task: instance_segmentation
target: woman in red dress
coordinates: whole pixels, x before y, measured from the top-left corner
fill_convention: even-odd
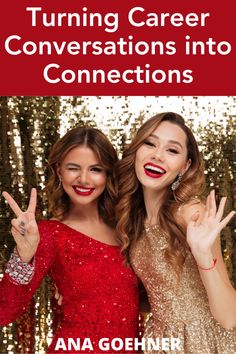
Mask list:
[[[126,349],[125,338],[138,338],[138,288],[137,280],[131,268],[125,265],[115,233],[114,205],[116,201],[116,188],[114,170],[117,159],[116,152],[104,134],[94,128],[78,127],[69,132],[54,145],[49,158],[49,163],[52,173],[47,185],[49,203],[52,219],[40,221],[38,226],[35,220],[36,190],[32,190],[28,209],[24,213],[8,193],[3,194],[17,217],[12,222],[12,234],[16,242],[16,248],[9,261],[6,272],[1,282],[0,293],[0,325],[6,325],[14,321],[25,308],[40,284],[44,275],[48,272],[63,298],[61,322],[47,353],[64,352],[91,353],[110,352],[123,353],[136,351]],[[123,340],[124,346],[120,348]]]

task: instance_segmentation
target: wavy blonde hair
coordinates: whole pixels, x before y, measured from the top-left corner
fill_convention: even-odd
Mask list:
[[[53,217],[62,220],[70,207],[70,200],[59,181],[57,170],[63,160],[70,150],[79,146],[87,146],[96,154],[102,166],[106,170],[107,176],[106,187],[99,199],[98,206],[100,215],[106,224],[115,227],[115,214],[114,210],[117,199],[117,180],[115,174],[115,166],[117,162],[117,154],[114,148],[106,136],[100,131],[98,129],[86,126],[79,126],[69,131],[61,138],[53,146],[49,156],[48,163],[51,171],[51,175],[46,186],[49,204],[49,211]]]
[[[188,247],[185,234],[186,230],[184,225],[177,220],[177,211],[180,206],[187,203],[196,196],[203,196],[205,189],[205,182],[203,162],[195,139],[191,131],[185,124],[184,120],[180,115],[170,112],[158,114],[146,121],[139,129],[130,145],[124,151],[122,159],[117,165],[118,187],[119,191],[118,198],[118,203],[116,207],[117,222],[117,232],[122,245],[122,251],[128,255],[130,244],[138,239],[144,231],[144,223],[146,216],[146,211],[143,196],[142,186],[137,177],[135,171],[135,158],[137,150],[158,126],[161,122],[166,121],[177,125],[185,132],[187,139],[187,148],[188,154],[187,159],[191,159],[191,164],[188,170],[184,175],[180,185],[173,193],[170,187],[166,194],[165,199],[159,211],[158,218],[161,228],[168,234],[168,247],[165,251],[166,258],[176,270],[178,275],[182,267]]]

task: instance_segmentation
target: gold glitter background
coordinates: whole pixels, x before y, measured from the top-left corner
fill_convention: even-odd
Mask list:
[[[215,187],[218,197],[228,195],[226,212],[232,209],[236,210],[236,118],[236,97],[212,97],[168,96],[126,97],[122,96],[108,97],[83,97],[0,97],[0,192],[6,190],[14,196],[20,205],[26,207],[30,191],[33,186],[37,187],[39,197],[38,202],[38,213],[47,217],[47,202],[43,190],[47,176],[47,159],[49,151],[54,142],[69,129],[79,124],[86,123],[97,127],[110,137],[120,156],[125,142],[129,142],[136,129],[147,119],[158,112],[173,111],[182,114],[194,132],[205,160],[206,174],[209,189]],[[27,311],[14,323],[0,329],[0,354],[45,353],[59,316],[58,310],[54,316],[55,301],[50,298],[54,292],[48,278],[46,278],[39,289]],[[222,247],[225,261],[232,281],[236,286],[236,217],[222,233]],[[5,259],[8,259],[14,246],[14,242],[9,231],[12,214],[1,196],[0,203],[0,257],[1,269]],[[0,269],[0,279],[3,273]]]

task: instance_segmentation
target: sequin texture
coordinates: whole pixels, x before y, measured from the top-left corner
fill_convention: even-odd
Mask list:
[[[9,274],[9,280],[16,284],[27,284],[32,280],[34,273],[34,266],[26,262],[23,262],[19,256],[15,248],[11,255],[9,262],[7,263],[7,267],[5,273]]]
[[[138,338],[138,281],[131,268],[125,265],[118,246],[114,246],[103,243],[83,234],[60,222],[53,220],[39,222],[41,240],[35,258],[35,275],[30,284],[25,286],[10,284],[7,278],[3,279],[1,283],[0,300],[0,321],[2,325],[14,321],[26,305],[47,271],[58,288],[59,292],[63,297],[62,310],[63,316],[58,330],[47,352],[54,353],[58,338],[63,338],[66,344],[68,338],[80,338],[81,344],[86,337],[90,339],[94,350],[80,350],[84,353],[96,353],[105,352],[97,346],[101,338],[109,338],[110,342],[114,338]],[[109,353],[126,353],[126,350],[116,351],[111,349]],[[4,295],[6,303],[12,302],[12,306],[4,307]],[[56,350],[57,354],[66,351]],[[6,296],[6,289],[9,294]],[[77,349],[76,353],[81,353]],[[73,353],[73,350],[68,352]]]
[[[162,231],[158,225],[145,227],[145,232],[141,237],[131,248],[131,261],[133,268],[142,281],[147,291],[148,296],[151,308],[152,314],[146,326],[144,336],[147,338],[170,338],[172,337],[180,339],[180,350],[173,350],[169,353],[206,354],[232,354],[236,353],[236,328],[231,330],[225,330],[215,321],[210,312],[208,301],[205,289],[203,285],[193,256],[189,253],[186,258],[178,284],[176,275],[172,267],[166,260],[164,254],[164,250],[167,246],[167,235]],[[163,353],[164,351],[147,350],[145,353]]]

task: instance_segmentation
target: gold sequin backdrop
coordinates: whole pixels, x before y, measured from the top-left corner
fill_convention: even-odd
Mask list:
[[[109,136],[119,152],[121,152],[125,141],[129,142],[134,131],[139,127],[142,122],[157,112],[166,111],[174,111],[183,115],[195,133],[205,161],[207,179],[209,188],[215,188],[219,196],[228,195],[227,213],[232,208],[236,209],[235,191],[236,187],[235,173],[236,167],[236,97],[0,97],[0,192],[6,190],[12,193],[20,205],[26,207],[31,187],[36,185],[39,195],[38,210],[47,218],[47,202],[43,189],[48,176],[47,165],[47,157],[52,144],[71,127],[86,122],[98,127]],[[49,279],[45,279],[28,309],[17,322],[6,327],[0,329],[0,354],[23,353],[45,353],[47,345],[52,335],[58,316],[53,316],[55,305],[51,297],[51,287]],[[4,265],[4,259],[8,259],[14,243],[10,234],[10,220],[12,215],[3,198],[0,198],[0,236],[1,269]],[[232,281],[236,286],[236,252],[235,229],[236,223],[235,218],[222,234],[222,246],[226,263]]]

